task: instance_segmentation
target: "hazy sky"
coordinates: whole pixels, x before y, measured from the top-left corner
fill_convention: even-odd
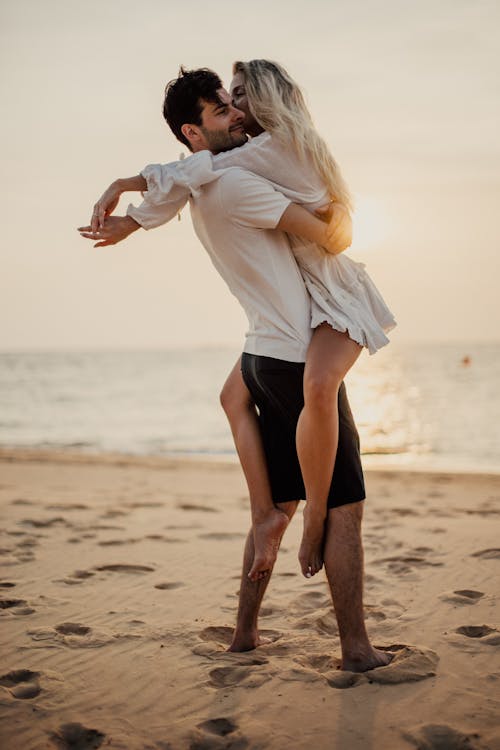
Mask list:
[[[187,209],[179,221],[147,233],[141,230],[120,246],[96,250],[74,230],[89,219],[93,203],[113,178],[138,173],[146,163],[175,160],[183,148],[171,135],[161,116],[163,87],[180,65],[213,67],[228,84],[232,60],[265,57],[280,61],[304,87],[318,130],[326,137],[358,202],[357,234],[351,255],[365,263],[400,321],[393,340],[499,340],[500,306],[499,284],[500,126],[500,4],[495,0],[379,0],[320,0],[252,3],[138,0],[2,0],[0,5],[1,167],[2,247],[0,349],[161,347],[242,343],[247,322],[194,236]]]

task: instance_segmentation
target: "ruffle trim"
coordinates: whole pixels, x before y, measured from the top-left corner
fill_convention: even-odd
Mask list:
[[[391,342],[383,332],[377,338],[376,344],[372,336],[368,338],[365,331],[355,324],[341,324],[324,314],[320,315],[312,316],[311,326],[314,330],[323,323],[327,324],[333,329],[341,333],[347,333],[350,339],[362,347],[368,349],[370,355],[374,354],[380,349]],[[396,323],[395,324],[391,327],[395,327]]]

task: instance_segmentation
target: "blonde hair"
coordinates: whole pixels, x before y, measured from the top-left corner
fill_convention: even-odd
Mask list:
[[[322,137],[317,133],[300,88],[283,67],[274,62],[262,59],[258,59],[247,62],[236,61],[233,65],[233,75],[240,72],[244,79],[249,109],[262,128],[270,133],[284,145],[293,147],[300,158],[309,157],[312,161],[314,167],[324,182],[331,198],[352,210],[352,200],[347,185],[342,176],[339,167]]]

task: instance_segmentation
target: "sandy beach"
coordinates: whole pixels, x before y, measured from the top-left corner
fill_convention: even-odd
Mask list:
[[[361,675],[339,671],[339,639],[323,572],[308,582],[300,574],[296,557],[302,522],[300,511],[286,534],[262,611],[261,626],[272,642],[244,655],[225,653],[235,619],[243,543],[249,524],[249,503],[239,466],[206,461],[5,451],[0,452],[1,594],[0,740],[3,750],[39,750],[43,748],[109,748],[134,750],[334,748],[344,750],[419,748],[423,750],[498,750],[500,746],[500,621],[498,610],[500,567],[500,476],[369,470],[364,528],[366,567],[366,618],[375,645],[396,651],[392,665]]]

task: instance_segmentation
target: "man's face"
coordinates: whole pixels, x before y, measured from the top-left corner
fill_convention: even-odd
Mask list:
[[[201,114],[201,124],[198,128],[201,148],[209,149],[213,153],[219,153],[242,145],[248,140],[243,124],[245,114],[233,105],[231,97],[225,89],[220,89],[216,92],[219,98],[219,102],[205,102]]]
[[[230,89],[233,105],[244,113],[244,119],[243,124],[246,132],[253,137],[263,132],[263,128],[258,124],[249,108],[248,103],[243,75],[239,72],[234,75],[231,84]]]

